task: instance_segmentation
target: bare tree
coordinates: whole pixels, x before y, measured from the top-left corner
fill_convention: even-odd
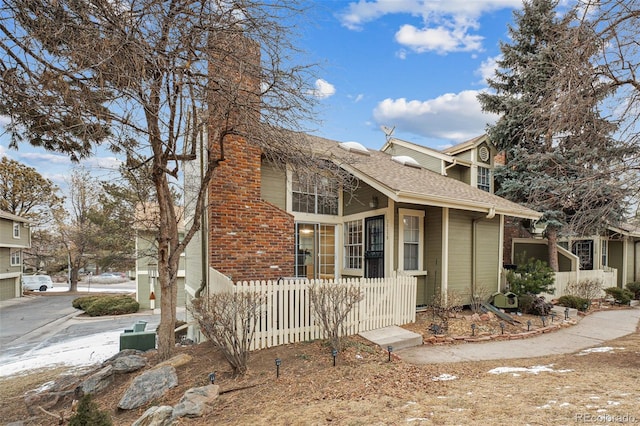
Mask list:
[[[241,135],[275,157],[309,165],[314,158],[298,146],[294,150],[290,143],[291,133],[278,131],[282,128],[295,130],[309,118],[313,104],[312,67],[295,65],[297,50],[293,43],[297,21],[302,15],[302,4],[294,0],[218,0],[206,1],[174,0],[170,1],[150,0],[77,2],[70,0],[9,0],[4,2],[0,15],[0,48],[3,54],[0,60],[0,113],[10,116],[13,148],[23,142],[66,153],[75,161],[89,156],[98,144],[125,155],[131,168],[149,164],[158,208],[158,270],[161,293],[161,317],[158,344],[160,358],[169,358],[174,345],[173,332],[176,316],[178,262],[182,252],[200,226],[201,213],[205,207],[206,192],[215,169],[225,159],[224,146],[227,137]],[[195,141],[201,125],[209,116],[208,139],[218,147],[209,154],[198,187],[192,223],[181,240],[178,234],[178,213],[171,194],[180,174],[182,162],[195,159]],[[258,53],[261,61],[246,53],[251,50]],[[229,63],[234,64],[233,75],[227,72]]]
[[[69,181],[69,195],[68,199],[69,211],[62,209],[56,210],[54,214],[61,244],[68,258],[70,284],[69,291],[77,291],[78,278],[80,270],[88,265],[88,255],[96,251],[95,241],[99,239],[100,227],[91,220],[92,211],[98,209],[99,205],[98,198],[99,193],[96,189],[100,187],[97,181],[91,177],[88,171],[82,168],[77,168],[72,171]]]
[[[342,350],[342,341],[341,337],[346,334],[346,321],[349,314],[364,297],[362,290],[357,284],[316,283],[310,287],[309,292],[312,305],[314,311],[318,317],[321,328],[329,340],[333,348],[339,351]]]
[[[256,330],[256,326],[263,312],[264,299],[259,293],[249,292],[224,292],[212,294],[204,298],[195,298],[190,310],[197,322],[202,333],[220,349],[236,375],[246,374],[251,344]]]

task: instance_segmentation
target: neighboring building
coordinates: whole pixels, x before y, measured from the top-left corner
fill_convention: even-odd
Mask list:
[[[605,287],[610,286],[624,287],[627,283],[640,281],[640,228],[626,224],[616,227],[609,226],[601,235],[572,238],[562,238],[558,243],[558,254],[559,272],[582,271],[592,271],[615,272],[613,281],[604,283]],[[522,236],[525,238],[514,238],[511,242],[513,249],[512,262],[524,252],[526,256],[548,261],[547,239]]]
[[[0,211],[0,301],[22,296],[21,282],[21,278],[23,267],[23,250],[31,247],[30,223],[28,220],[4,211]]]
[[[160,308],[161,293],[158,280],[157,259],[158,251],[156,241],[158,221],[154,219],[157,214],[157,209],[152,205],[146,204],[137,206],[136,211],[135,231],[136,251],[136,299],[139,303],[141,308],[148,310],[151,306],[151,292],[155,298],[155,308]],[[178,287],[177,296],[177,306],[185,307],[185,254],[183,253],[180,260],[177,283]],[[183,209],[176,209],[180,219],[178,229],[181,236],[184,234]]]
[[[487,192],[494,193],[493,170],[496,165],[497,150],[487,139],[487,135],[483,135],[440,151],[395,138],[389,137],[386,143],[380,151],[396,156],[407,155],[415,159],[422,167],[476,187]]]

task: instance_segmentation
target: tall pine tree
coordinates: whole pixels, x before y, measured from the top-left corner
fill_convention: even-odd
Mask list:
[[[530,0],[523,3],[523,9],[514,13],[515,25],[509,28],[512,43],[501,43],[502,58],[498,62],[499,69],[488,83],[493,91],[480,95],[479,99],[484,110],[499,114],[501,118],[487,130],[489,139],[506,154],[506,165],[495,171],[500,195],[542,212],[549,252],[549,266],[558,271],[557,241],[560,236],[584,236],[599,232],[605,225],[618,223],[623,216],[625,194],[623,184],[612,171],[611,163],[622,162],[627,150],[612,137],[617,125],[602,118],[599,107],[609,93],[607,87],[598,81],[592,61],[599,45],[599,40],[594,34],[574,25],[573,12],[558,18],[556,0]],[[569,78],[558,79],[561,74]],[[567,82],[559,86],[558,81]]]

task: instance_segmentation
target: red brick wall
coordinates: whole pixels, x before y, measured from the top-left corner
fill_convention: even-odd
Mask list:
[[[294,221],[292,216],[260,198],[260,172],[261,154],[258,148],[247,143],[241,136],[228,136],[225,141],[225,160],[217,169],[209,191],[210,255],[210,266],[235,280],[276,279],[283,276],[292,276],[294,268]]]

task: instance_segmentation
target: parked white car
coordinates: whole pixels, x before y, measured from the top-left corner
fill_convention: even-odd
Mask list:
[[[34,290],[45,291],[53,288],[53,283],[51,277],[47,275],[23,275],[21,278],[21,282],[23,290]]]

